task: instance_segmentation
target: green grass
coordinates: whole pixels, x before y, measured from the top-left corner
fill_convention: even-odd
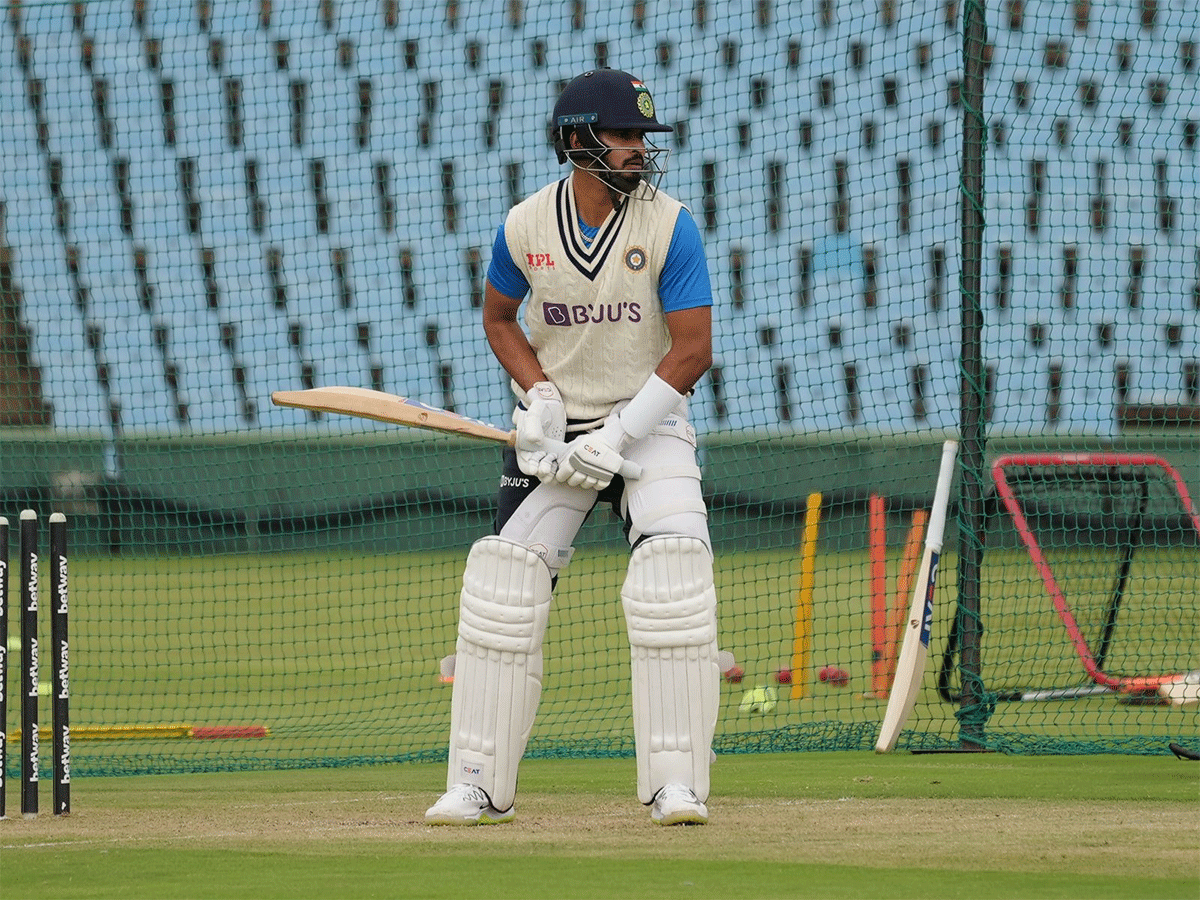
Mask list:
[[[3,896],[8,900],[27,898],[460,898],[735,898],[841,897],[956,898],[1196,898],[1200,892],[1195,850],[1200,842],[1200,765],[1169,758],[964,756],[851,753],[738,755],[717,760],[711,822],[704,828],[658,829],[633,797],[632,760],[534,760],[524,763],[516,823],[475,829],[428,828],[419,819],[444,779],[442,765],[422,764],[332,770],[79,779],[74,787],[73,815],[0,822]]]
[[[77,727],[150,723],[264,724],[272,730],[268,740],[73,743],[76,771],[83,775],[356,764],[434,758],[444,751],[450,690],[437,681],[441,658],[453,652],[461,556],[459,553],[307,554],[72,559],[72,721]],[[746,682],[724,686],[717,741],[723,750],[870,749],[884,703],[870,694],[871,652],[868,565],[864,553],[819,551],[813,602],[812,652],[805,695],[794,699],[786,688],[771,715],[745,715],[737,711],[743,690],[771,682],[778,666],[792,660],[798,559],[795,550],[732,551],[717,557],[721,647],[733,651],[747,670]],[[622,755],[631,752],[627,648],[619,597],[627,553],[585,547],[561,578],[546,642],[545,689],[530,752],[534,755]],[[998,679],[994,687],[1057,687],[1082,681],[1081,667],[1026,556],[1016,550],[989,554],[984,670]],[[1054,704],[999,704],[986,735],[1008,743],[1014,735],[1036,747],[1163,752],[1167,743],[1200,732],[1196,709],[1136,707],[1111,696]],[[1171,615],[1170,627],[1152,627],[1144,604],[1122,634],[1121,653],[1139,655],[1151,671],[1195,657],[1195,561],[1164,555],[1162,565],[1173,591],[1162,608]],[[933,665],[904,740],[954,742],[959,734],[953,707],[937,699]],[[945,555],[932,663],[945,641],[955,593],[955,556]],[[838,689],[815,681],[815,670],[833,663],[851,672],[850,686]],[[9,731],[18,726],[19,704],[9,704]],[[888,559],[893,586],[899,566],[898,550]],[[1134,630],[1142,637],[1138,646],[1123,636]]]

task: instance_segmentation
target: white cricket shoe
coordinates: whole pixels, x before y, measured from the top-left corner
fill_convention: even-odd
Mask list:
[[[497,824],[512,821],[515,815],[514,806],[505,811],[498,810],[493,806],[487,793],[481,787],[461,782],[451,787],[425,814],[426,823],[436,825],[464,825]]]
[[[704,803],[699,800],[693,790],[681,784],[667,784],[657,792],[653,802],[651,816],[653,822],[662,825],[693,824],[706,824],[708,817],[708,810]]]

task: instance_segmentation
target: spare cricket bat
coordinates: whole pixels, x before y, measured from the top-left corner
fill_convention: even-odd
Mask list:
[[[890,752],[894,748],[900,733],[915,705],[925,670],[931,634],[935,590],[950,492],[958,446],[957,441],[949,440],[944,442],[938,479],[928,525],[923,553],[917,576],[893,683],[876,747],[876,753]]]
[[[350,415],[410,427],[458,435],[511,446],[515,445],[516,433],[448,410],[431,406],[414,399],[375,390],[348,386],[330,386],[294,391],[277,391],[272,393],[272,402],[279,406]],[[641,478],[641,466],[627,460],[622,463],[620,474],[629,479]],[[565,444],[547,439],[546,447],[557,452],[565,449]]]

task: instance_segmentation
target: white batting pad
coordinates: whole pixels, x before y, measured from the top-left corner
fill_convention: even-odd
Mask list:
[[[507,810],[514,801],[518,769],[534,720],[541,691],[542,671],[542,643],[547,623],[551,598],[551,576],[542,558],[524,546],[498,537],[486,537],[473,544],[464,570],[455,665],[447,788],[462,781],[484,788],[496,809]]]
[[[669,535],[652,537],[639,544],[632,553],[622,595],[631,648],[633,700],[639,800],[648,804],[663,785],[677,783],[690,787],[702,802],[708,798],[711,747],[719,705],[719,672],[717,643],[716,600],[711,555],[704,542],[694,537]]]

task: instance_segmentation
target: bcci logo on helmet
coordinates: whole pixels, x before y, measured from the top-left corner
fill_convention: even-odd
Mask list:
[[[645,118],[652,120],[655,118],[655,107],[649,90],[642,82],[634,81],[633,86],[636,92],[636,104],[639,111]]]

